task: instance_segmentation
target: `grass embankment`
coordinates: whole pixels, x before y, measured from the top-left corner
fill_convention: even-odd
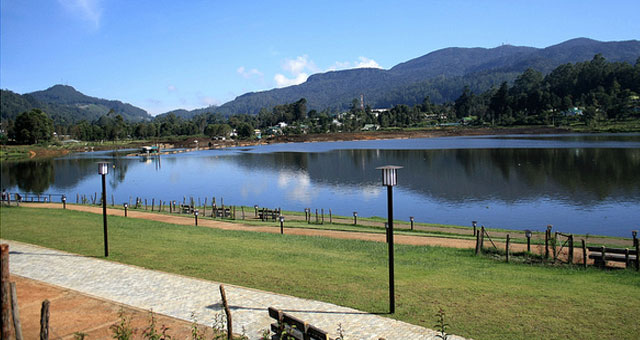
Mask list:
[[[452,333],[477,339],[497,339],[563,338],[570,339],[633,338],[640,334],[637,313],[640,302],[640,274],[630,270],[605,271],[562,266],[556,267],[501,263],[485,257],[473,257],[472,250],[396,245],[396,314],[390,317],[431,328],[435,323],[434,315],[440,306],[445,309]],[[190,276],[335,303],[375,313],[385,313],[387,309],[387,251],[385,243],[222,230],[170,224],[112,216],[109,220],[110,260]],[[66,210],[21,208],[1,209],[1,237],[91,256],[102,256],[102,218],[94,214]]]

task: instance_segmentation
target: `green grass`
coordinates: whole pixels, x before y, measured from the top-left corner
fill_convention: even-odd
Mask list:
[[[440,306],[445,309],[451,333],[476,339],[529,339],[534,338],[567,339],[636,338],[640,331],[637,314],[640,303],[640,274],[631,270],[603,270],[561,266],[554,267],[522,264],[506,264],[487,257],[473,257],[473,250],[396,245],[396,313],[391,317],[430,328],[435,325],[435,314]],[[385,313],[388,307],[387,284],[387,249],[384,243],[249,232],[229,231],[189,226],[182,226],[121,217],[109,217],[110,260],[185,275],[334,303],[376,313]],[[91,256],[103,256],[101,215],[57,209],[1,208],[0,213],[1,237]]]

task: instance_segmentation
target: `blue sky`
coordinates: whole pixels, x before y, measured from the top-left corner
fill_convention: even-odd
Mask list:
[[[73,86],[87,95],[128,102],[156,114],[179,108],[193,109],[226,102],[246,92],[264,90],[303,82],[311,74],[331,70],[358,67],[379,67],[387,69],[397,64],[445,47],[494,47],[504,44],[545,47],[578,37],[587,37],[603,41],[640,39],[640,1],[575,1],[571,0],[537,1],[222,1],[41,0],[0,0],[0,87],[21,93],[45,89],[59,83]]]

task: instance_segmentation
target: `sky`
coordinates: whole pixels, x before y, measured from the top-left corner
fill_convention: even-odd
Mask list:
[[[176,109],[191,109],[223,104],[242,94],[303,83],[310,74],[359,67],[390,68],[397,64],[446,47],[478,47],[491,48],[506,44],[544,48],[576,37],[586,37],[602,41],[640,40],[640,1],[539,0],[533,1],[424,1],[331,1],[245,1],[83,0],[0,0],[0,88],[23,94],[62,84],[69,85],[89,96],[120,100],[142,108],[154,115]]]

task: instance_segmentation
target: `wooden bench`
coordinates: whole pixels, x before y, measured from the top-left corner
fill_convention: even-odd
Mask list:
[[[271,324],[271,330],[274,334],[271,339],[273,340],[288,339],[292,338],[298,340],[332,340],[328,335],[328,333],[309,324],[272,307],[268,307],[269,316],[278,322]]]
[[[594,260],[594,265],[602,267],[606,266],[606,261],[624,262],[627,268],[633,263],[637,271],[638,269],[638,248],[636,245],[636,249],[622,248],[614,248],[602,246],[601,247],[593,246],[587,247],[589,254],[589,258]]]
[[[276,221],[278,217],[279,219],[280,214],[280,210],[278,209],[273,210],[262,208],[264,209],[259,210],[259,218],[263,221],[271,220],[272,221]]]

